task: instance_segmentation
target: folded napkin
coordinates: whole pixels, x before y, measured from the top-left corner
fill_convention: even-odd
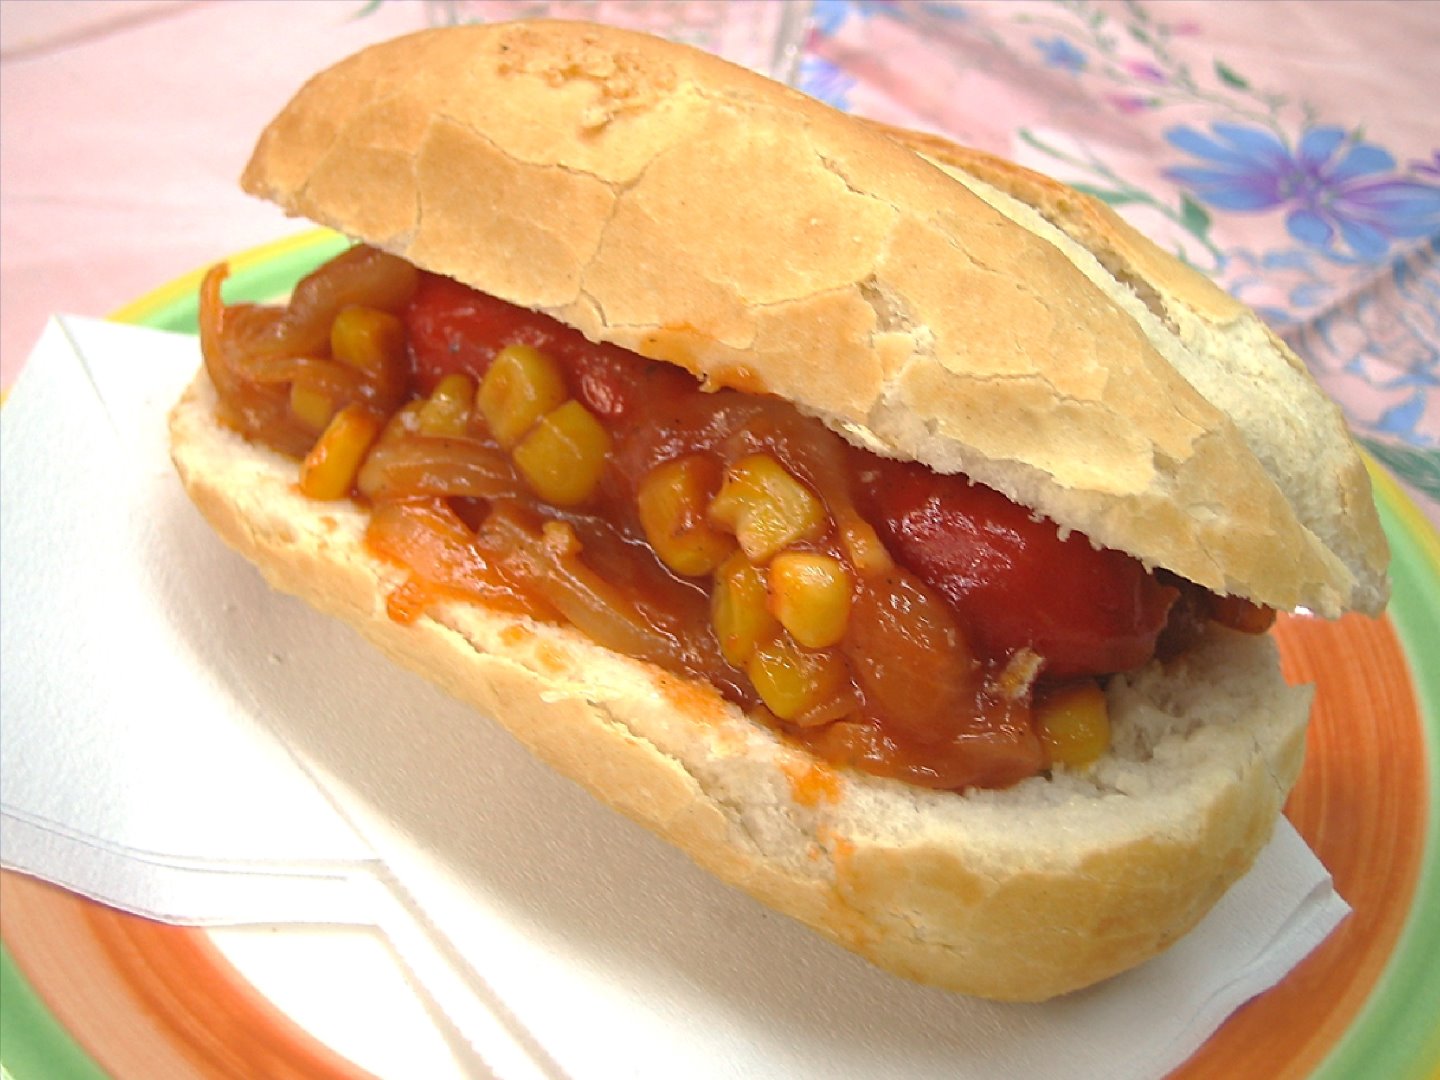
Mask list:
[[[912,985],[889,976],[703,874],[684,857],[536,763],[505,732],[372,654],[351,631],[270,590],[208,530],[172,475],[165,447],[165,413],[200,362],[194,338],[66,317],[52,320],[0,417],[0,591],[5,679],[0,722],[0,860],[133,911],[184,923],[358,923],[378,926],[480,1062],[500,1076],[984,1076],[1161,1076],[1180,1063],[1241,1003],[1279,981],[1348,911],[1323,868],[1284,821],[1255,868],[1195,931],[1164,956],[1103,985],[1042,1006],[998,1005]]]

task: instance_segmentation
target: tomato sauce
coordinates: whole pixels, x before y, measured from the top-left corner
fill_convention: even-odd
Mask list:
[[[1112,549],[1097,548],[1079,532],[1062,538],[1054,525],[992,490],[956,475],[941,475],[915,463],[884,459],[857,448],[847,448],[846,468],[855,502],[901,564],[950,601],[978,655],[996,662],[1027,646],[1045,658],[1042,679],[1053,681],[1134,669],[1150,659],[1178,590],[1162,584],[1134,558]],[[443,277],[425,274],[405,314],[418,388],[427,393],[444,375],[458,371],[480,378],[499,348],[520,342],[549,353],[568,367],[579,399],[618,432],[619,479],[629,494],[645,469],[696,446],[716,443],[713,415],[762,399],[732,391],[699,394],[696,379],[673,365],[645,359],[613,345],[591,343],[579,333],[543,315],[488,297]]]
[[[1126,554],[1095,548],[1078,533],[1062,539],[1054,526],[988,488],[857,450],[778,399],[726,390],[706,394],[685,370],[598,343],[544,316],[503,303],[439,276],[425,274],[404,313],[417,389],[424,393],[454,371],[480,380],[500,347],[527,344],[561,362],[575,396],[609,428],[615,447],[595,509],[630,543],[642,539],[632,521],[635,490],[649,468],[698,449],[729,459],[763,448],[822,495],[833,515],[855,515],[871,523],[899,564],[884,583],[858,582],[854,628],[841,647],[864,704],[856,715],[813,727],[780,726],[824,758],[929,786],[1004,785],[1040,770],[1045,763],[1029,720],[1028,697],[1011,698],[996,689],[996,674],[1022,649],[1040,654],[1042,680],[1062,680],[1129,669],[1149,660],[1175,594]],[[747,707],[756,701],[742,674],[731,670],[715,681]],[[840,552],[834,534],[811,548]],[[629,574],[631,591],[645,592],[644,575]]]
[[[223,402],[222,419],[259,440],[301,457],[317,436],[293,405],[294,377],[334,404],[357,400],[387,419],[385,431],[357,475],[356,490],[370,500],[369,546],[408,568],[410,580],[389,599],[393,617],[409,622],[437,598],[462,596],[548,621],[568,622],[607,648],[708,683],[728,699],[827,761],[933,788],[1002,787],[1045,770],[1048,760],[1032,716],[1032,694],[1050,685],[1132,669],[1156,655],[1157,640],[1176,641],[1221,608],[1233,623],[1263,621],[1264,612],[1226,607],[1188,583],[1157,579],[1132,558],[1068,534],[983,485],[863,452],[779,398],[732,389],[707,391],[684,369],[586,339],[571,328],[368,249],[353,249],[302,282],[288,311],[221,305],[214,271],[202,289],[202,343]],[[768,457],[823,505],[822,525],[790,539],[786,550],[846,567],[850,599],[842,635],[806,649],[780,631],[793,670],[821,672],[810,685],[824,696],[787,713],[720,644],[710,575],[682,576],[663,563],[639,518],[638,493],[659,466],[701,456],[713,476],[757,455]],[[560,507],[542,501],[474,408],[464,429],[442,438],[405,425],[406,410],[429,408],[443,379],[462,373],[478,384],[505,345],[529,345],[556,363],[568,393],[605,430],[606,449],[598,480],[581,502]],[[403,329],[402,353],[360,377],[323,344],[324,328],[369,291],[381,295]]]
[[[857,464],[864,507],[897,558],[944,595],[960,616],[979,654],[995,659],[1029,646],[1046,660],[1043,677],[1050,681],[1129,670],[1149,661],[1178,591],[1161,583],[1134,558],[1112,549],[1096,548],[1084,535],[1073,532],[1062,538],[1055,526],[993,490],[956,475],[938,475],[918,464],[866,457],[870,460]]]

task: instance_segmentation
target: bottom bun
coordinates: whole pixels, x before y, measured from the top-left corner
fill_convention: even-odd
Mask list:
[[[315,503],[297,494],[297,463],[249,443],[214,422],[214,392],[202,373],[171,416],[172,454],[189,494],[217,531],[275,586],[356,627],[383,652],[498,721],[539,758],[684,851],[712,873],[897,975],[970,994],[1006,1000],[1040,1000],[1091,984],[1145,961],[1189,931],[1251,864],[1268,839],[1302,759],[1311,690],[1286,686],[1272,641],[1216,629],[1183,658],[1110,680],[1113,749],[1093,768],[960,796],[826,766],[723,701],[715,691],[604,650],[574,631],[459,603],[439,604],[408,626],[386,616],[386,596],[405,576],[362,544],[367,512],[351,502]]]

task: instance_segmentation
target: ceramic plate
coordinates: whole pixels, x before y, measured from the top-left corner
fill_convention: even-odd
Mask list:
[[[1318,684],[1306,767],[1285,812],[1334,876],[1336,887],[1355,910],[1333,935],[1277,987],[1240,1009],[1175,1076],[1292,1077],[1430,1077],[1440,1063],[1440,800],[1440,537],[1387,474],[1372,466],[1378,504],[1393,551],[1394,600],[1382,620],[1352,616],[1333,622],[1284,617],[1275,630],[1289,678]],[[0,878],[0,1058],[12,1080],[169,1076],[351,1078],[365,1075],[343,1056],[345,1045],[326,1046],[242,977],[203,931],[166,926],[129,916],[10,873]],[[227,297],[262,300],[284,294],[302,273],[344,246],[335,235],[316,231],[235,257]],[[113,317],[158,329],[194,332],[198,271],[137,300]]]

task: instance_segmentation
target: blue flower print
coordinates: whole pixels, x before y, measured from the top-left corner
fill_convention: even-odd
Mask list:
[[[921,0],[917,3],[897,4],[892,0],[815,0],[810,12],[811,25],[824,36],[834,36],[840,25],[852,16],[862,20],[878,16],[904,23],[921,22],[930,18],[937,18],[952,22],[964,22],[970,20],[970,14],[955,0]]]
[[[1206,166],[1169,168],[1165,174],[1203,202],[1222,210],[1251,213],[1285,206],[1287,231],[1298,241],[1338,261],[1380,261],[1396,239],[1422,237],[1440,230],[1440,186],[1399,177],[1393,156],[1379,146],[1357,140],[1334,126],[1307,130],[1294,151],[1271,132],[1239,125],[1216,123],[1208,136],[1189,127],[1176,127],[1165,133],[1170,144],[1206,162]]]
[[[1042,59],[1047,66],[1075,73],[1083,71],[1087,64],[1087,56],[1067,39],[1058,35],[1047,39],[1037,38],[1032,39],[1032,44],[1040,51]]]
[[[1380,417],[1376,425],[1378,430],[1418,442],[1422,440],[1414,430],[1424,414],[1426,401],[1425,392],[1416,390],[1409,398],[1385,411]]]
[[[825,37],[833,37],[852,13],[851,4],[846,0],[817,0],[810,10],[810,24],[813,31]],[[863,7],[853,12],[862,18],[866,13]]]
[[[802,55],[795,83],[796,87],[811,96],[836,108],[844,110],[850,108],[849,95],[857,81],[841,67],[833,62],[817,56]]]
[[[900,11],[884,0],[816,0],[810,10],[809,19],[812,29],[823,36],[832,37],[836,35],[843,23],[852,17],[862,21],[877,16],[902,18]]]

